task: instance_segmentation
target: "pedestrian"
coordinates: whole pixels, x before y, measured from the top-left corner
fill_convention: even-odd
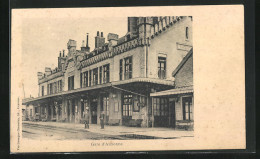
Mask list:
[[[84,112],[84,119],[85,129],[89,129],[89,111],[87,106],[86,109]]]
[[[100,115],[100,119],[101,129],[104,129],[104,124],[105,114],[103,110]]]

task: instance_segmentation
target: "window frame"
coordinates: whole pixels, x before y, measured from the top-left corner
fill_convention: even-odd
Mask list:
[[[89,70],[89,86],[92,86],[92,76],[91,73],[92,75],[92,70]]]
[[[103,83],[107,83],[110,82],[110,64],[107,64],[103,66]]]
[[[119,80],[123,80],[123,59],[120,59],[119,64]]]
[[[189,27],[186,27],[185,30],[185,39],[188,40],[189,40]]]
[[[193,110],[192,105],[193,107],[192,98],[193,97],[182,97],[182,108],[183,116],[183,120],[188,121],[192,121],[193,119]],[[188,103],[188,112],[186,109],[186,103]],[[189,117],[187,119],[187,113]]]
[[[161,98],[163,97],[157,97],[153,98],[153,115],[156,116],[166,117],[169,116],[169,101],[167,97]]]
[[[42,96],[44,96],[44,86],[42,86]]]
[[[68,78],[68,90],[74,90],[74,75],[69,77]]]
[[[160,56],[159,54],[158,59],[158,66],[157,64],[158,72],[158,78],[161,79],[166,79],[166,75],[167,65],[167,56]],[[162,66],[163,63],[164,66]]]
[[[132,79],[132,75],[133,65],[133,60],[132,56],[131,56],[124,58],[124,63],[125,61],[124,66],[124,78],[125,80]]]
[[[98,85],[98,68],[99,67],[95,68],[91,71],[93,71],[93,80],[92,85],[95,86],[93,85]]]
[[[133,95],[131,94],[124,94],[123,97],[123,102],[122,100],[123,105],[122,110],[122,115],[125,117],[132,117],[133,113],[133,107],[132,109],[133,105]]]
[[[102,80],[103,76],[102,77],[103,71],[102,73],[103,69],[101,65],[99,68],[99,84],[102,84]],[[103,80],[103,82],[104,82],[104,81]]]

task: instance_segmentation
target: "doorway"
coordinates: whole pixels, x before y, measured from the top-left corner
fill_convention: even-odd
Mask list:
[[[172,102],[170,99],[169,104],[169,127],[174,128],[176,127],[176,123],[175,108],[175,101],[173,100]]]
[[[128,125],[129,122],[132,118],[132,107],[133,101],[132,97],[133,98],[132,94],[124,94],[122,98],[122,123],[124,125]]]
[[[95,99],[92,99],[90,105],[91,107],[90,111],[91,109],[91,123],[93,124],[97,124],[97,98],[93,98]]]

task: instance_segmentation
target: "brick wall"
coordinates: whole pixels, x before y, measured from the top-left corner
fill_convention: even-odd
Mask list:
[[[175,86],[178,87],[190,86],[193,85],[193,57],[191,54],[191,56],[180,69],[177,73],[175,77]]]

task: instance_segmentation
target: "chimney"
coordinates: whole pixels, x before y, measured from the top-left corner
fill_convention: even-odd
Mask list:
[[[45,73],[47,76],[51,74],[51,68],[47,67],[45,67]]]
[[[105,43],[105,38],[103,36],[103,32],[101,32],[101,38],[99,35],[99,31],[97,31],[97,36],[95,38],[95,48],[98,48],[104,45]]]
[[[113,46],[117,45],[118,39],[118,35],[113,33],[109,33],[107,37],[107,38],[109,42],[109,46]]]
[[[90,33],[87,33],[86,42],[86,48],[89,48],[88,43],[88,34]]]
[[[82,40],[82,47],[84,47],[84,40]]]
[[[65,55],[65,50],[63,48],[63,58]]]
[[[138,26],[137,28],[138,25],[137,24],[138,17],[128,17],[128,32],[130,32],[132,34],[136,35],[137,33]]]
[[[60,58],[61,56],[61,50],[59,56]]]
[[[43,73],[41,72],[37,72],[37,74],[38,80],[42,78],[43,78]]]
[[[69,54],[74,51],[76,51],[76,48],[77,42],[74,40],[69,39],[68,44],[67,42],[67,46],[69,53]]]

